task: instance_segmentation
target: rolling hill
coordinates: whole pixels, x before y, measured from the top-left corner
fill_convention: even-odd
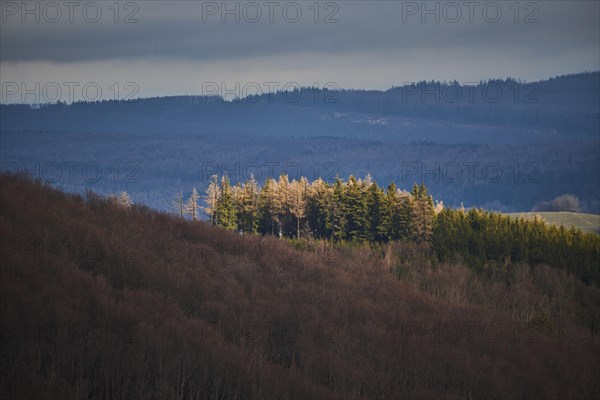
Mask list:
[[[121,208],[90,192],[83,196],[66,194],[21,176],[0,175],[0,234],[2,238],[0,281],[2,327],[0,396],[18,398],[276,398],[593,398],[599,393],[599,288],[586,285],[562,271],[544,266],[473,270],[458,264],[431,264],[425,250],[399,243],[379,247],[334,247],[323,242],[290,242],[271,237],[243,236],[199,222],[190,222],[140,206]]]
[[[445,143],[515,144],[597,139],[600,71],[562,76],[536,82],[525,83],[510,79],[495,79],[474,85],[440,82],[415,82],[384,91],[311,88],[297,88],[293,91],[270,93],[228,101],[219,96],[200,95],[106,101],[48,104],[33,107],[27,104],[0,104],[0,131],[54,131],[138,134],[234,135],[284,137],[313,137],[326,136],[393,141],[430,140]]]
[[[0,172],[28,171],[64,190],[82,193],[87,188],[104,194],[117,190],[126,190],[136,202],[164,210],[173,193],[195,187],[203,193],[212,174],[227,175],[240,182],[252,174],[262,183],[268,177],[277,178],[283,173],[332,181],[337,176],[371,176],[385,187],[393,182],[405,188],[424,181],[434,195],[450,206],[479,207],[507,212],[531,210],[536,203],[549,200],[564,192],[578,196],[584,212],[598,214],[600,209],[600,160],[598,156],[598,107],[600,72],[568,75],[526,84],[512,79],[500,79],[469,86],[460,86],[464,96],[460,102],[445,101],[432,95],[421,97],[421,93],[442,93],[455,85],[451,83],[420,82],[384,90],[318,90],[304,87],[300,100],[292,102],[282,93],[249,98],[236,102],[208,96],[182,96],[114,101],[51,104],[39,107],[26,104],[0,104]],[[480,95],[489,85],[502,87],[503,98],[493,102]],[[514,87],[525,89],[534,99],[514,101]],[[87,166],[98,172],[97,177],[88,177]],[[467,95],[472,91],[476,94],[471,101]],[[324,101],[332,95],[336,101]]]

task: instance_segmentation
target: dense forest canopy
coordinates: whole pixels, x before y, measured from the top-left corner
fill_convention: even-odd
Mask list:
[[[85,188],[101,193],[118,190],[126,190],[134,201],[163,210],[171,192],[195,186],[203,193],[212,173],[224,174],[235,168],[241,176],[250,165],[258,164],[262,174],[256,171],[255,178],[263,185],[267,176],[277,179],[288,164],[299,165],[303,175],[315,179],[320,175],[331,184],[336,174],[363,176],[369,173],[386,188],[393,181],[404,187],[423,180],[430,192],[450,206],[480,207],[489,210],[509,212],[528,211],[563,194],[572,194],[578,197],[583,212],[600,214],[598,138],[600,72],[591,72],[561,76],[537,82],[522,82],[509,78],[472,83],[438,82],[402,83],[388,90],[347,90],[326,86],[243,97],[236,101],[226,101],[218,95],[185,96],[36,105],[24,104],[0,104],[0,171],[31,171],[42,179],[60,177],[55,185],[63,190],[81,193]],[[103,173],[99,180],[87,181],[83,170],[89,164]],[[218,166],[218,171],[206,174],[206,166]],[[279,165],[275,173],[269,174],[268,164]],[[452,99],[460,88],[462,95],[456,102]],[[74,175],[69,172],[69,164],[76,165]],[[498,87],[503,95],[495,100]],[[232,183],[238,182],[230,172]]]
[[[320,179],[310,182],[305,177],[290,180],[287,175],[281,175],[278,180],[269,178],[261,188],[254,179],[232,185],[227,177],[214,175],[204,197],[205,206],[199,203],[201,197],[195,188],[187,201],[180,192],[173,199],[170,206],[182,217],[189,214],[194,221],[200,219],[200,210],[204,210],[211,223],[227,230],[300,239],[322,239],[336,242],[379,243],[398,241],[430,245],[438,261],[460,260],[471,266],[477,267],[490,262],[506,265],[513,263],[546,264],[575,273],[585,282],[600,284],[600,270],[596,262],[600,257],[600,236],[547,224],[540,218],[533,219],[515,218],[474,208],[469,210],[444,208],[442,201],[435,203],[424,184],[415,184],[410,192],[400,189],[393,183],[383,190],[368,176],[361,180],[351,176],[346,182],[338,177],[332,185]]]
[[[195,134],[199,133],[256,135],[281,137],[300,136],[326,136],[406,140],[407,133],[404,124],[413,120],[468,125],[473,124],[519,130],[520,141],[540,142],[539,131],[548,131],[542,136],[557,135],[564,140],[595,139],[599,127],[600,72],[578,73],[535,82],[523,82],[510,78],[468,83],[431,81],[407,82],[385,91],[342,89],[334,81],[315,87],[292,86],[275,92],[254,90],[255,82],[247,83],[253,91],[238,83],[233,91],[236,95],[234,99],[226,97],[232,90],[217,82],[207,82],[218,89],[192,96],[144,98],[48,103],[42,98],[35,99],[43,104],[26,104],[29,99],[13,96],[2,99],[0,129],[4,131],[51,131],[166,134],[170,133]],[[453,142],[473,141],[473,137],[459,130],[453,134]],[[410,135],[409,139],[434,139],[436,130],[415,136]],[[488,144],[500,140],[488,134],[478,139]],[[516,134],[506,144],[518,138]]]

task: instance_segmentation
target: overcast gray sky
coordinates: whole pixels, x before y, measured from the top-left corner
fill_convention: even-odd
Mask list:
[[[46,97],[54,97],[55,83],[62,87],[61,100],[68,100],[70,87],[76,99],[81,98],[83,86],[96,81],[103,98],[126,97],[135,91],[136,96],[145,96],[206,93],[209,82],[224,83],[235,92],[235,81],[242,86],[255,81],[266,92],[273,81],[281,84],[323,85],[330,81],[343,88],[384,89],[407,82],[428,79],[474,82],[482,79],[512,77],[530,81],[568,73],[600,69],[600,1],[455,1],[408,2],[404,1],[300,1],[212,2],[190,1],[142,1],[120,2],[116,8],[113,1],[61,2],[2,1],[0,35],[0,69],[4,102],[18,99],[24,82],[28,90],[35,90],[35,81],[40,83],[39,93],[46,87]]]

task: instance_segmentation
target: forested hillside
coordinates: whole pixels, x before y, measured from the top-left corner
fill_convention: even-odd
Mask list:
[[[296,85],[274,93],[236,88],[237,99],[231,99],[216,83],[217,91],[190,96],[63,103],[35,105],[21,104],[2,104],[0,110],[3,116],[0,126],[1,131],[54,131],[137,134],[198,134],[288,137],[327,136],[385,140],[442,140],[452,136],[452,142],[501,143],[540,143],[549,139],[574,140],[596,140],[599,124],[600,71],[562,76],[537,82],[521,82],[508,78],[475,83],[441,82],[412,82],[384,91],[345,90],[332,81],[322,87],[300,87]],[[503,135],[494,134],[493,128],[502,128]]]
[[[524,83],[511,79],[499,79],[470,84],[451,82],[422,82],[408,83],[383,91],[307,88],[245,97],[235,101],[217,96],[190,96],[35,105],[25,104],[0,104],[0,170],[6,172],[30,172],[64,190],[82,193],[86,188],[105,194],[109,191],[127,190],[134,200],[160,210],[166,209],[167,194],[195,186],[203,193],[212,174],[228,174],[234,184],[248,178],[251,171],[261,185],[269,177],[277,179],[281,173],[295,177],[322,178],[332,184],[335,174],[363,176],[369,173],[386,188],[392,182],[409,189],[413,182],[425,182],[430,192],[449,206],[480,207],[489,210],[508,212],[531,212],[536,205],[566,193],[577,196],[585,213],[600,214],[600,160],[598,156],[600,73],[592,72],[557,77],[537,82]]]
[[[107,199],[89,191],[85,196],[65,194],[24,176],[0,175],[0,234],[2,238],[0,280],[2,331],[0,397],[91,398],[343,398],[594,398],[598,397],[600,290],[568,272],[537,263],[481,264],[479,268],[469,267],[453,256],[434,262],[426,242],[394,241],[377,244],[281,239],[267,235],[240,235],[202,221],[190,221],[128,202],[126,197]],[[436,216],[465,218],[462,228],[472,215],[443,211]],[[487,218],[473,220],[473,230]]]
[[[0,132],[1,167],[5,171],[30,173],[66,191],[82,193],[86,188],[104,194],[114,191],[127,191],[134,201],[164,211],[172,193],[182,190],[187,198],[194,186],[203,194],[213,174],[228,174],[233,184],[250,178],[251,173],[261,185],[270,177],[277,179],[282,172],[295,179],[305,176],[312,180],[320,178],[332,184],[337,176],[364,176],[370,173],[379,184],[386,187],[393,181],[400,187],[410,190],[413,182],[425,182],[429,192],[450,207],[481,207],[489,210],[521,212],[530,211],[539,203],[569,192],[578,197],[583,211],[600,214],[600,190],[596,184],[600,179],[599,142],[562,142],[539,144],[484,145],[478,144],[448,144],[417,141],[410,143],[325,137],[319,138],[286,138],[183,134],[155,135],[131,135],[95,133],[40,132]],[[505,131],[498,128],[492,132],[494,137],[505,137]],[[481,137],[483,133],[474,128],[474,135]]]
[[[399,189],[393,182],[384,191],[368,174],[365,180],[351,176],[346,183],[338,177],[332,185],[320,179],[310,182],[305,177],[289,180],[288,175],[281,175],[278,180],[268,179],[261,188],[254,179],[232,186],[225,175],[220,180],[214,175],[204,197],[199,195],[195,187],[187,201],[179,192],[171,203],[171,208],[181,217],[189,214],[193,220],[199,220],[203,209],[213,224],[232,231],[275,235],[308,240],[321,239],[339,242],[362,243],[382,243],[398,241],[431,246],[436,261],[459,260],[472,267],[478,267],[487,263],[497,263],[505,266],[513,263],[546,264],[572,272],[588,283],[600,284],[600,236],[592,233],[583,233],[577,229],[546,224],[542,218],[513,218],[500,214],[477,209],[470,210],[445,208],[441,201],[435,203],[424,184],[414,185],[411,192]]]

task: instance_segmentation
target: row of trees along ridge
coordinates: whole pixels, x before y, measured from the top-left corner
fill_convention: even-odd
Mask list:
[[[201,198],[195,187],[187,201],[181,192],[177,194],[170,205],[182,217],[189,214],[193,220],[199,220],[203,210],[210,222],[225,229],[240,232],[293,238],[322,239],[338,242],[361,242],[380,243],[399,241],[431,245],[438,261],[461,261],[475,267],[491,262],[503,263],[522,262],[532,264],[546,264],[573,272],[586,282],[600,283],[600,269],[596,264],[600,257],[600,236],[547,224],[540,218],[533,219],[513,218],[497,213],[476,209],[469,210],[444,208],[442,201],[434,203],[424,184],[415,184],[410,192],[397,188],[393,182],[385,189],[378,186],[368,174],[363,180],[351,176],[346,182],[338,178],[331,184],[320,179],[310,182],[304,177],[290,181],[287,175],[281,175],[278,180],[269,177],[261,188],[254,178],[232,185],[225,175],[220,179],[214,175],[206,191],[205,206],[198,205]]]

